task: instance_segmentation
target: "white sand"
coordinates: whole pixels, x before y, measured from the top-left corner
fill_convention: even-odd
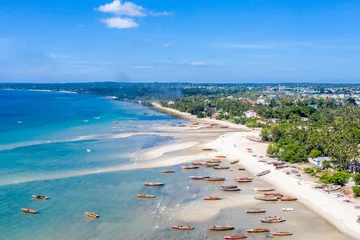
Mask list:
[[[189,148],[199,144],[199,142],[195,141],[191,141],[189,142],[184,142],[175,144],[167,145],[162,146],[153,148],[143,153],[140,158],[142,160],[146,160],[158,158],[164,155],[165,154]]]
[[[248,136],[258,136],[259,132],[257,131],[251,132],[237,132],[225,134],[206,146],[217,149],[221,153],[228,156],[231,159],[238,159],[240,160],[239,164],[246,168],[246,170],[254,174],[267,169],[271,169],[271,173],[261,178],[275,187],[279,191],[293,197],[297,197],[300,202],[324,218],[331,223],[341,231],[356,239],[360,239],[360,224],[356,223],[357,215],[360,215],[360,211],[355,209],[353,204],[346,203],[342,202],[345,198],[337,198],[332,194],[327,194],[313,188],[312,189],[313,183],[307,182],[308,183],[302,182],[292,176],[287,175],[281,170],[274,170],[275,167],[258,162],[258,158],[252,157],[253,154],[265,156],[266,152],[267,144],[254,142],[247,139]],[[253,149],[253,153],[250,153],[245,150],[249,147]],[[233,147],[235,143],[237,147]]]

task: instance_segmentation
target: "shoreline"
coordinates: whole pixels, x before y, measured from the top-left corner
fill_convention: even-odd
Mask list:
[[[217,154],[227,155],[229,160],[239,160],[238,165],[245,167],[247,171],[254,175],[259,172],[265,170],[271,170],[270,174],[261,177],[262,180],[276,188],[280,192],[286,194],[292,197],[296,197],[300,203],[326,220],[341,232],[355,239],[360,239],[360,229],[359,225],[356,221],[357,217],[360,213],[355,209],[353,204],[342,202],[348,197],[342,197],[338,198],[333,194],[327,194],[319,190],[312,188],[316,183],[308,181],[306,182],[292,176],[285,175],[284,170],[275,170],[272,165],[266,165],[262,162],[258,162],[259,159],[251,156],[255,154],[265,156],[266,154],[267,143],[256,142],[248,139],[248,137],[259,137],[260,129],[252,130],[242,125],[237,125],[237,127],[233,127],[235,124],[220,120],[208,119],[200,119],[190,114],[180,112],[177,110],[164,107],[157,103],[153,103],[154,108],[166,113],[193,121],[204,123],[212,123],[224,125],[234,129],[230,132],[221,134],[217,139],[204,146],[218,150]],[[253,149],[252,154],[246,151],[247,146]],[[273,160],[264,156],[263,160]],[[237,129],[242,129],[247,131],[238,132]]]

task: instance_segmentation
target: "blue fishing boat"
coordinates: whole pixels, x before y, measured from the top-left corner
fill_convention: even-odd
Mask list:
[[[230,192],[235,191],[241,191],[241,189],[239,188],[222,188],[219,190],[224,191],[232,191]]]
[[[260,172],[257,174],[255,175],[258,177],[263,176],[271,172],[269,171],[271,170],[266,170],[261,172]]]

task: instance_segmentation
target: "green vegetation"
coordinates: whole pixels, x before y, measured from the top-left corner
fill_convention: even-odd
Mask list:
[[[320,178],[319,179],[321,183],[329,184],[344,185],[349,180],[352,175],[352,174],[343,171],[339,171],[334,174],[330,174],[326,172],[322,174]]]
[[[354,197],[359,197],[360,195],[360,186],[355,186],[352,188]]]

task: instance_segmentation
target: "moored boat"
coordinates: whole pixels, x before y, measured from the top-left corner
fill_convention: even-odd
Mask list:
[[[208,167],[212,167],[219,166],[219,163],[206,163],[205,166]]]
[[[221,163],[221,160],[219,159],[213,159],[209,160],[206,160],[207,163]]]
[[[264,196],[270,196],[277,197],[279,199],[284,196],[283,194],[279,193],[264,193]]]
[[[217,156],[214,157],[216,158],[221,158],[222,159],[227,158],[227,156],[221,155]]]
[[[280,197],[281,201],[296,201],[299,199],[292,197],[281,197],[281,199]]]
[[[175,170],[165,170],[160,173],[175,173]]]
[[[37,214],[38,212],[36,210],[25,208],[21,208],[21,211],[25,213],[33,214]]]
[[[155,198],[155,195],[140,194],[139,194],[136,196],[139,198]]]
[[[267,216],[269,217],[260,218],[260,221],[264,223],[278,223],[283,222],[286,220],[282,217],[274,216]]]
[[[233,160],[235,161],[231,161],[230,164],[234,164],[239,163],[239,160]]]
[[[247,236],[243,234],[238,234],[230,236],[225,236],[224,239],[226,240],[239,239],[243,239],[247,238]]]
[[[207,230],[218,231],[226,231],[236,229],[232,226],[219,226],[213,225],[215,226],[211,226],[207,227]]]
[[[207,200],[220,200],[223,198],[219,197],[205,197],[202,199]]]
[[[252,182],[254,178],[252,177],[238,177],[240,178],[235,178],[235,181],[240,182]]]
[[[225,178],[217,177],[219,178],[212,178],[208,177],[210,178],[205,178],[205,181],[225,181]]]
[[[271,170],[266,170],[261,172],[260,172],[257,174],[255,175],[258,177],[263,176],[271,172],[269,171]]]
[[[147,186],[162,186],[165,184],[162,182],[148,182],[143,185]]]
[[[190,226],[174,225],[176,226],[172,226],[173,229],[182,230],[192,230],[195,228],[191,226]]]
[[[255,191],[262,192],[274,191],[275,189],[271,187],[267,188],[251,188]]]
[[[197,166],[206,164],[206,162],[193,162],[190,164],[195,165]]]
[[[250,209],[246,210],[246,213],[265,213],[266,211],[266,210],[258,208],[252,208],[254,209]]]
[[[246,231],[249,233],[261,233],[270,232],[270,230],[266,228],[255,228],[251,229],[247,229]]]
[[[38,195],[33,195],[31,196],[35,199],[44,200],[48,200],[49,198],[49,197]]]
[[[255,196],[255,199],[263,201],[277,201],[278,199],[277,197],[271,196]]]
[[[294,235],[290,232],[272,232],[271,235],[276,236],[289,236]]]
[[[196,165],[191,165],[193,166],[182,166],[181,168],[185,170],[197,169],[200,167]]]
[[[99,218],[99,215],[96,214],[91,212],[85,212],[85,215],[91,218]]]
[[[242,167],[239,167],[238,170],[241,171],[245,171],[246,169]]]
[[[189,177],[193,180],[202,180],[208,177],[200,176],[191,176]]]
[[[212,151],[214,149],[210,148],[203,148],[202,151]]]
[[[237,187],[238,188],[222,188],[219,190],[223,191],[227,191],[232,192],[237,191],[241,191],[241,189]]]
[[[282,208],[282,211],[295,211],[295,209],[293,208]]]
[[[221,170],[222,169],[227,169],[231,168],[227,166],[222,166],[218,165],[220,166],[213,166],[213,169]]]
[[[237,185],[220,185],[218,186],[224,189],[228,189],[237,188]]]

